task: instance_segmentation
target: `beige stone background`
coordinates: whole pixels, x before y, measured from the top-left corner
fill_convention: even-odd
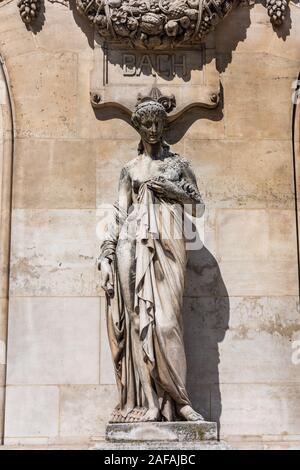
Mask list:
[[[45,1],[45,20],[37,32],[27,31],[19,16],[15,1],[0,2],[0,51],[8,71],[15,114],[15,149],[13,171],[11,253],[10,257],[8,342],[6,346],[6,267],[2,268],[0,334],[0,392],[4,444],[86,444],[92,437],[103,436],[105,424],[117,397],[106,336],[103,298],[95,263],[99,244],[95,231],[100,203],[114,201],[120,169],[124,163],[135,155],[138,137],[135,131],[121,119],[98,121],[89,103],[89,76],[92,65],[92,38],[88,25],[71,9]],[[188,364],[188,385],[195,406],[207,419],[219,421],[220,437],[232,441],[255,442],[258,447],[275,445],[276,441],[300,441],[300,366],[292,363],[293,341],[300,339],[294,189],[291,145],[292,85],[300,70],[300,7],[290,3],[290,16],[280,33],[275,32],[262,5],[240,8],[231,14],[216,31],[218,65],[223,91],[223,105],[212,113],[195,112],[182,138],[174,147],[192,161],[207,208],[204,219],[204,248],[192,253],[189,264],[184,309]],[[3,117],[7,110],[7,97],[0,102],[0,169],[5,162],[4,141],[9,131]],[[6,227],[8,218],[3,201],[9,204],[2,187],[2,225]],[[300,122],[297,115],[297,136]]]

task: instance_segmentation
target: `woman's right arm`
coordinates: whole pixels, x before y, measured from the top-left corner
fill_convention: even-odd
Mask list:
[[[121,210],[127,215],[129,208],[132,204],[132,185],[131,178],[129,174],[128,170],[125,166],[123,168],[120,175],[118,193],[118,204]]]
[[[100,255],[98,259],[98,268],[101,272],[102,276],[102,288],[107,292],[109,296],[113,296],[113,272],[112,265],[115,258],[115,253],[120,231],[128,213],[129,208],[132,203],[132,192],[131,179],[128,171],[126,167],[124,167],[121,172],[119,182],[118,197],[118,201],[113,205],[112,218],[105,231],[104,238],[100,248]]]

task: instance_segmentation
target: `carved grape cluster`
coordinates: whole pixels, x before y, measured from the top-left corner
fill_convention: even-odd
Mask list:
[[[18,8],[19,8],[20,14],[22,20],[25,24],[29,24],[35,20],[38,15],[40,8],[40,0],[19,0],[17,4]]]
[[[270,17],[272,23],[277,26],[281,25],[285,18],[285,14],[288,6],[288,1],[286,0],[267,0],[267,8],[268,14]]]
[[[204,15],[199,28],[199,37],[201,38],[206,36],[212,28],[211,20],[209,16],[208,15]]]

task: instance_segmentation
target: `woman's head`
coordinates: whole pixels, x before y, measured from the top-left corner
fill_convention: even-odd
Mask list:
[[[146,141],[147,143],[154,144],[161,141],[164,128],[167,116],[165,109],[162,104],[155,101],[146,101],[139,104],[135,109],[132,115],[131,121],[136,130],[138,131],[141,136],[142,140]]]

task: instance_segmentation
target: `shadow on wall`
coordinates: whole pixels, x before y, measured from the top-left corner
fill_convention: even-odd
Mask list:
[[[69,8],[73,15],[73,17],[77,25],[85,35],[88,41],[90,47],[93,48],[94,44],[94,33],[93,29],[86,18],[79,14],[79,13],[76,8],[76,0],[69,0]]]
[[[183,305],[184,334],[187,363],[187,388],[194,408],[203,415],[205,419],[217,422],[218,428],[218,435],[220,435],[220,418],[222,411],[222,403],[219,382],[219,343],[223,341],[229,324],[230,308],[227,290],[222,278],[218,264],[216,260],[205,246],[188,252],[188,258]]]
[[[178,143],[185,135],[189,129],[196,121],[203,120],[208,120],[213,122],[217,122],[223,119],[224,100],[223,87],[220,83],[220,94],[218,106],[214,108],[195,107],[188,110],[174,121],[168,124],[165,130],[165,138],[167,142],[171,145]]]
[[[266,0],[253,0],[249,6],[249,2],[242,2],[241,5],[236,8],[218,25],[214,33],[216,42],[217,58],[217,68],[220,73],[224,72],[232,61],[233,52],[237,49],[239,43],[243,42],[247,39],[248,29],[251,25],[251,11],[256,3],[264,6],[265,10],[263,13],[263,20],[258,18],[256,23],[259,25],[261,21],[271,22],[267,11]],[[285,19],[280,26],[271,25],[276,36],[285,42],[290,33],[292,26],[292,20],[289,5],[285,13]],[[292,3],[299,4],[299,0],[294,0]]]

